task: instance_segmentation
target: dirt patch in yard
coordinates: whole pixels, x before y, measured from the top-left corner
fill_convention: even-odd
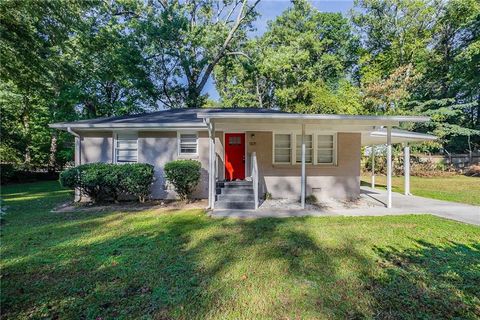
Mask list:
[[[204,209],[208,206],[208,201],[204,199],[200,199],[198,200],[193,200],[188,202],[175,200],[156,200],[143,203],[133,202],[107,203],[91,204],[93,203],[78,203],[70,201],[60,204],[50,211],[52,212],[60,213],[77,212],[93,212],[116,211],[138,211],[164,209]]]

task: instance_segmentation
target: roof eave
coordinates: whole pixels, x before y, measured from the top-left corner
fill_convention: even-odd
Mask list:
[[[426,122],[430,120],[430,118],[425,116],[381,116],[359,115],[334,115],[320,114],[322,115],[314,114],[268,114],[264,113],[248,114],[224,113],[203,113],[201,112],[197,114],[197,118],[208,119],[274,119],[281,120],[279,119],[292,120],[290,119],[299,120],[347,120],[370,121],[376,121],[383,122],[381,121],[402,122]]]
[[[205,124],[198,122],[190,123],[184,122],[186,123],[128,123],[106,124],[90,124],[68,123],[56,123],[48,125],[51,128],[58,129],[62,129],[66,130],[67,128],[84,130],[87,129],[96,129],[100,130],[111,129],[170,129],[174,128],[191,129],[195,129],[197,128],[202,129],[206,128]]]

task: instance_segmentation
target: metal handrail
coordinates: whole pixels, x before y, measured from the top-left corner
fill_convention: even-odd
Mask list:
[[[254,195],[255,209],[258,209],[259,203],[259,193],[258,195],[259,189],[259,176],[256,152],[252,152],[251,157],[251,176],[253,185]]]

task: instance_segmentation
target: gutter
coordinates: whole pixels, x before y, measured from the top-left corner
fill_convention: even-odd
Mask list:
[[[80,138],[80,135],[71,129],[71,127],[67,127],[67,131],[71,134],[75,136],[76,138]]]
[[[231,113],[200,112],[197,116],[198,118],[223,119],[272,119],[295,120],[347,120],[370,121],[384,121],[407,122],[426,122],[430,120],[430,117],[420,116],[382,116],[360,115],[346,115],[324,114],[274,114],[258,113],[242,114],[229,112]]]

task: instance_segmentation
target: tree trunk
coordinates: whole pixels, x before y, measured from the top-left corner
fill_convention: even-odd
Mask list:
[[[55,132],[53,132],[51,136],[50,153],[49,157],[48,170],[50,172],[55,172],[56,167],[56,163],[57,143],[57,133]]]
[[[30,108],[29,100],[27,96],[28,95],[24,95],[23,100],[24,104],[24,108],[22,116],[22,122],[26,139],[26,144],[24,156],[24,162],[27,168],[29,168],[31,164],[31,152],[30,148],[31,140],[30,129],[29,106]]]

